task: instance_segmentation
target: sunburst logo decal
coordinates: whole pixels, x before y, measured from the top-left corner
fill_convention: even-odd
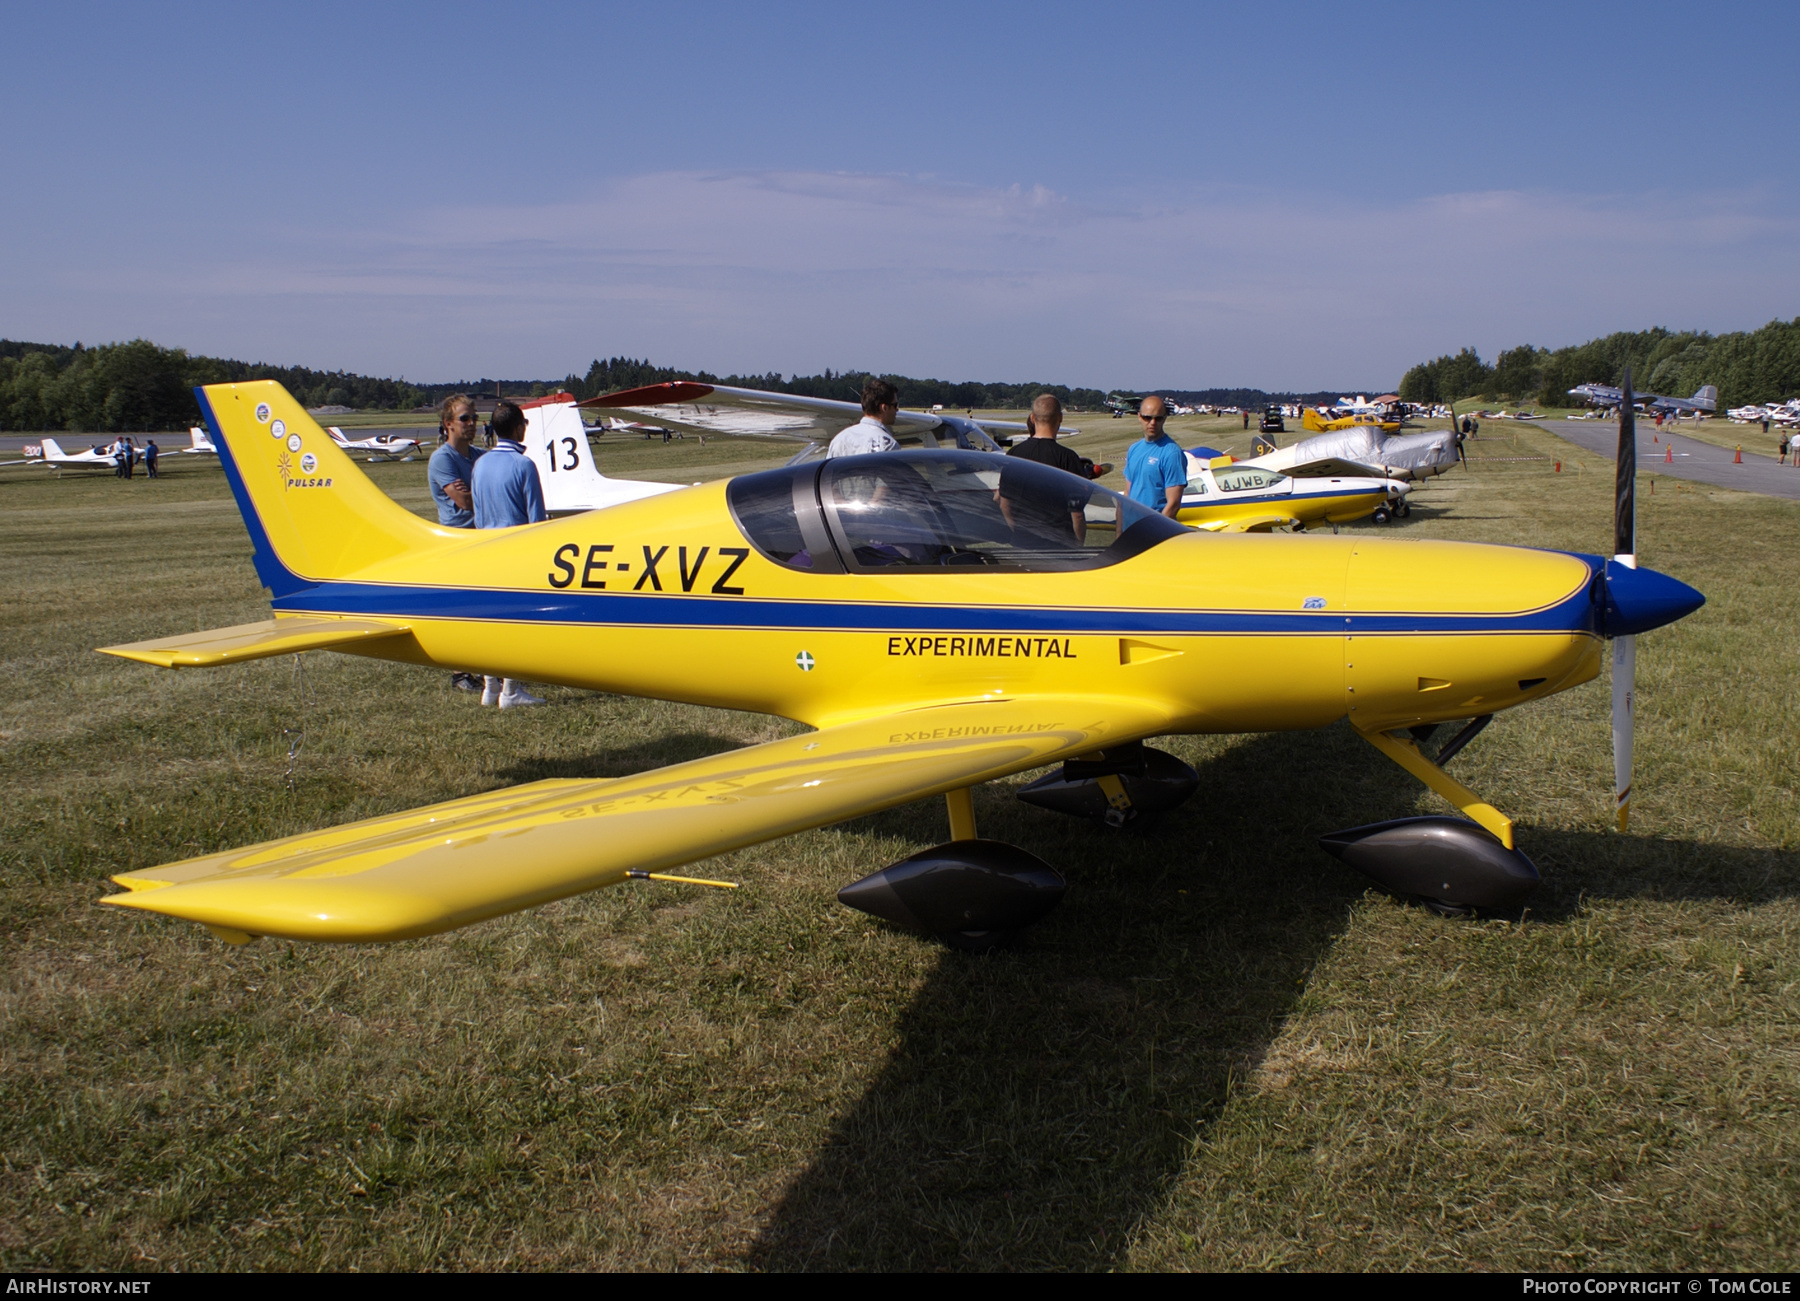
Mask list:
[[[293,465],[290,455],[284,451],[279,455],[276,465],[282,480],[285,491],[290,484]]]

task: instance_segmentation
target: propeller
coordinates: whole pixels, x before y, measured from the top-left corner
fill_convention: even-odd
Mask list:
[[[1612,732],[1615,779],[1615,810],[1618,828],[1623,833],[1628,827],[1633,771],[1635,664],[1635,635],[1626,634],[1613,638],[1612,689]],[[1635,535],[1635,485],[1636,463],[1635,421],[1631,372],[1628,365],[1623,374],[1616,467],[1614,563],[1634,571],[1637,566]]]

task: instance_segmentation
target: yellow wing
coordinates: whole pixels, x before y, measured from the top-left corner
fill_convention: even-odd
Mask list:
[[[115,877],[129,891],[102,901],[201,922],[232,943],[264,934],[318,941],[391,941],[431,934],[623,881],[628,870],[659,870],[1154,734],[1168,721],[1154,703],[1115,698],[1025,697],[931,707],[852,723],[619,779],[543,781]]]

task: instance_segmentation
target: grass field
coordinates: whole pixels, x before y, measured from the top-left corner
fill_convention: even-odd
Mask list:
[[[1313,844],[1323,830],[1441,807],[1348,731],[1167,740],[1202,773],[1201,793],[1149,836],[1115,838],[1014,802],[1015,779],[978,792],[982,832],[1037,851],[1070,876],[1069,898],[1018,950],[979,959],[951,952],[837,906],[837,886],[946,836],[941,801],[901,809],[725,857],[702,872],[744,882],[736,893],[635,885],[395,947],[222,946],[197,927],[95,907],[110,873],[540,777],[617,775],[793,730],[781,720],[550,688],[546,708],[500,715],[449,689],[447,674],[328,654],[176,675],[92,654],[94,646],[265,617],[245,534],[217,469],[181,465],[164,481],[0,479],[6,701],[1,707],[0,1268],[1195,1268],[1800,1269],[1800,759],[1793,545],[1800,505],[1666,481],[1639,496],[1643,558],[1708,593],[1704,611],[1641,641],[1636,821],[1629,837],[1611,832],[1606,680],[1504,715],[1456,762],[1459,776],[1511,814],[1547,881],[1523,915],[1450,922],[1372,891]],[[1509,454],[1568,462],[1479,460],[1423,488],[1395,534],[1601,551],[1610,537],[1611,467],[1528,425]],[[600,442],[602,471],[690,481],[780,462],[787,450],[746,442]],[[1082,452],[1120,463],[1136,422],[1083,416]],[[404,505],[425,510],[422,464],[371,468]],[[1248,444],[1237,422],[1180,421],[1179,439]]]

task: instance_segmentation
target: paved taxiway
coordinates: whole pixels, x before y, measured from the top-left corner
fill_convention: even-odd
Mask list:
[[[1656,430],[1640,418],[1638,429],[1638,466],[1641,473],[1665,475],[1737,490],[1800,500],[1800,468],[1785,465],[1765,456],[1744,452],[1742,465],[1734,463],[1734,451],[1663,430]],[[1616,455],[1618,434],[1617,424],[1610,421],[1581,421],[1553,420],[1535,422],[1582,448],[1612,460]],[[1665,445],[1673,448],[1675,460],[1665,461]],[[1662,439],[1659,443],[1645,441],[1652,436]]]

